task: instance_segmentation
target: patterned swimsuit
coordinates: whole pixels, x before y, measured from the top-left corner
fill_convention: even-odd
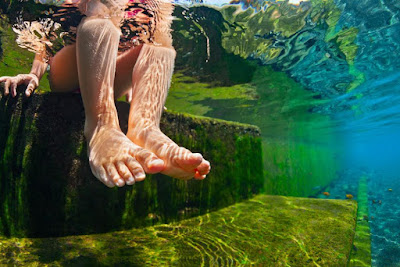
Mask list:
[[[21,21],[14,25],[14,30],[18,35],[17,41],[18,45],[31,51],[37,53],[46,52],[46,58],[49,59],[64,46],[75,42],[76,38],[76,29],[83,17],[92,17],[92,16],[112,19],[120,27],[121,33],[119,47],[119,52],[123,52],[134,46],[144,43],[154,43],[154,33],[158,22],[164,20],[171,20],[172,5],[168,0],[82,0],[82,2],[72,0],[36,0],[38,4],[44,4],[49,5],[49,9],[42,18],[36,21]],[[166,3],[171,6],[170,12],[166,12],[162,10]]]

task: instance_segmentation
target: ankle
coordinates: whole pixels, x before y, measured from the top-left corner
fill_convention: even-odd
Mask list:
[[[84,131],[85,138],[89,141],[90,141],[95,133],[107,128],[120,130],[119,122],[118,121],[118,117],[113,116],[110,114],[100,114],[93,118],[86,118],[85,122]]]
[[[160,132],[159,126],[153,123],[137,123],[134,125],[130,124],[128,129],[127,136],[132,140],[134,140],[139,143],[143,145],[143,144],[146,140],[147,137],[149,137],[150,133]]]

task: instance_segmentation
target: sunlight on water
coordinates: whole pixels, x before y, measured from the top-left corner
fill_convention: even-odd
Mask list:
[[[370,213],[375,219],[370,221],[372,241],[372,261],[374,266],[384,266],[400,264],[400,239],[398,215],[400,211],[399,177],[400,169],[400,5],[398,0],[375,1],[371,0],[352,1],[348,0],[273,1],[217,0],[192,1],[176,0],[175,17],[173,35],[178,56],[176,61],[175,74],[166,106],[173,110],[257,125],[261,129],[264,148],[264,160],[267,178],[265,189],[267,193],[306,196],[321,194],[324,188],[331,188],[336,198],[344,198],[347,192],[357,197],[358,183],[361,176],[368,174],[368,197]],[[72,26],[51,15],[47,6],[37,17],[43,18],[51,17],[61,24],[46,24],[48,28],[37,30],[38,24],[21,24],[29,27],[14,27],[17,34],[31,28],[31,38],[43,34],[49,37],[49,30],[60,27]],[[27,39],[17,39],[18,44],[37,52]],[[73,36],[67,40],[59,33],[53,40],[61,43],[73,41]],[[29,10],[25,9],[20,16],[29,18]],[[145,29],[141,33],[151,37],[151,29]],[[375,200],[381,200],[383,205],[376,205]],[[141,25],[134,23],[134,27],[142,29]],[[393,189],[393,194],[388,194],[388,188]],[[60,9],[54,8],[56,14],[60,14]],[[131,29],[132,23],[124,29]],[[16,24],[15,18],[9,19]]]
[[[365,172],[369,173],[369,204],[378,195],[384,204],[380,207],[370,204],[371,214],[375,219],[371,221],[373,266],[378,266],[399,263],[400,238],[397,233],[399,208],[396,203],[400,203],[399,194],[387,195],[387,189],[393,187],[396,192],[400,161],[400,145],[398,136],[400,132],[400,56],[400,6],[398,1],[356,1],[338,0],[325,2],[333,17],[325,17],[326,24],[312,17],[314,11],[323,16],[323,11],[318,9],[317,4],[321,1],[312,1],[312,12],[308,13],[305,5],[300,9],[286,9],[286,16],[293,16],[286,22],[292,24],[295,29],[280,28],[278,20],[280,8],[276,9],[272,0],[267,7],[257,1],[245,2],[236,2],[244,8],[239,10],[231,6],[224,6],[220,9],[225,20],[230,24],[221,31],[223,37],[222,44],[226,50],[245,59],[257,59],[265,65],[270,65],[276,70],[283,71],[310,92],[307,97],[289,93],[286,99],[282,94],[277,98],[281,101],[275,102],[269,86],[274,82],[266,79],[255,83],[260,98],[252,103],[247,103],[247,107],[238,108],[239,104],[232,103],[224,105],[224,101],[205,100],[202,104],[211,106],[212,110],[205,114],[232,120],[247,122],[260,126],[266,140],[283,140],[288,133],[288,143],[320,142],[328,147],[335,146],[344,170],[351,170],[351,176],[338,174],[347,188]],[[356,181],[351,193],[355,194],[358,185]],[[268,19],[275,21],[273,26],[267,23]],[[248,7],[253,7],[253,11],[249,11]],[[267,170],[273,167],[267,164]],[[208,34],[212,43],[212,35]]]

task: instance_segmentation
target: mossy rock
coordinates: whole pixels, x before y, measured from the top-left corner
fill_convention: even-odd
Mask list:
[[[182,181],[162,175],[149,175],[145,181],[130,187],[108,189],[91,174],[86,153],[86,143],[83,135],[84,111],[80,94],[62,94],[48,93],[27,98],[21,95],[16,98],[0,97],[0,234],[8,236],[59,236],[71,234],[97,233],[169,222],[201,214],[227,206],[256,194],[262,189],[264,180],[260,134],[259,129],[253,126],[168,112],[164,113],[161,124],[162,130],[180,145],[186,147],[194,152],[200,152],[212,163],[212,171],[204,181]],[[118,103],[121,127],[126,129],[129,107],[128,103]]]
[[[31,265],[36,266],[167,266],[325,266],[347,266],[354,235],[357,205],[355,201],[345,200],[328,200],[259,195],[254,198],[208,214],[176,223],[151,226],[146,228],[92,235],[73,236],[58,238],[31,239],[27,238],[0,238],[0,264],[19,266]]]

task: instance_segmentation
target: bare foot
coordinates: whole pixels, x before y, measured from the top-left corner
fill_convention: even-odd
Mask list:
[[[108,125],[97,127],[91,135],[87,135],[89,161],[92,172],[99,180],[109,187],[131,185],[138,181],[142,181],[145,177],[145,172],[150,173],[156,173],[164,170],[164,162],[149,151],[138,146],[133,143],[118,129]]]
[[[202,155],[198,153],[193,153],[183,147],[180,147],[164,134],[160,130],[158,127],[152,126],[137,130],[130,129],[127,134],[128,138],[137,144],[153,152],[154,154],[165,162],[165,168],[161,173],[175,178],[187,180],[193,178],[200,179],[204,179],[210,170],[210,163],[202,157]]]

